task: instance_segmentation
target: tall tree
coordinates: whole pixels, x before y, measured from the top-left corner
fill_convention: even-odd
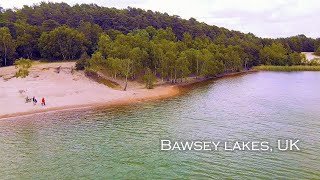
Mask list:
[[[193,40],[191,34],[189,32],[185,32],[183,35],[183,40],[181,41],[183,41],[187,48],[193,48]]]
[[[142,71],[143,67],[143,62],[147,60],[148,56],[148,53],[144,50],[142,50],[138,47],[134,47],[129,53],[130,59],[132,59],[132,72],[133,78],[136,78],[136,75],[140,72]]]
[[[101,52],[104,57],[108,57],[109,56],[111,51],[112,51],[113,45],[112,45],[113,43],[110,37],[108,36],[110,35],[105,34],[101,34],[100,38],[99,36],[98,46],[98,50]]]
[[[132,73],[132,65],[133,63],[131,59],[125,58],[127,59],[122,59],[122,73],[125,77],[125,84],[124,91],[126,91],[127,90],[128,78]]]
[[[71,59],[78,59],[83,53],[86,49],[86,45],[87,41],[83,33],[81,33],[78,31],[74,29],[70,28],[66,26],[61,26],[63,27],[59,27],[48,33],[43,33],[40,38],[39,41],[39,46],[42,56],[51,59],[59,59],[59,58],[64,60]]]
[[[181,79],[181,83],[182,81],[182,79],[187,77],[191,73],[190,70],[189,65],[190,67],[190,62],[188,60],[187,53],[185,51],[180,53],[178,58],[176,62],[177,66],[177,70]]]
[[[117,58],[113,58],[111,57],[107,59],[107,68],[110,72],[112,77],[115,79],[118,77],[116,76],[122,72],[122,63],[121,59]]]
[[[2,61],[2,65],[7,66],[7,65],[11,65],[14,63],[14,59],[16,47],[16,45],[10,33],[10,32],[9,28],[5,27],[1,27],[3,28],[0,28],[0,60]]]
[[[33,58],[34,57],[39,56],[38,43],[38,39],[40,36],[39,30],[37,26],[33,26],[27,23],[26,21],[19,20],[14,23],[14,25],[16,30],[16,34],[17,38],[16,37],[17,47],[17,51],[19,56],[21,57],[25,57],[29,59]]]
[[[83,33],[88,41],[87,46],[87,53],[91,55],[97,48],[97,46],[99,38],[100,35],[103,31],[101,27],[95,24],[90,24],[92,23],[88,22],[81,21],[79,27],[78,26],[78,31]]]
[[[287,50],[284,48],[282,44],[276,43],[272,43],[272,45],[270,46],[266,46],[262,49],[260,51],[260,60],[261,64],[278,65],[286,65],[286,59],[288,58],[287,54]]]
[[[156,79],[154,74],[150,68],[148,67],[146,70],[144,77],[144,80],[146,84],[146,88],[148,89],[152,89],[154,87],[154,83]]]
[[[99,71],[105,68],[106,64],[104,63],[105,61],[104,56],[103,58],[102,54],[98,51],[94,53],[91,58],[89,62],[88,61],[88,65],[90,68],[91,69],[95,71]]]

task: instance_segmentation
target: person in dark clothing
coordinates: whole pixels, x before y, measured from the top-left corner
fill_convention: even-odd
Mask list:
[[[37,101],[35,97],[33,95],[32,101],[33,99],[33,104],[36,105]]]

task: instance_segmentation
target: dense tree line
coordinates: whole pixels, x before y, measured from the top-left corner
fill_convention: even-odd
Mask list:
[[[114,78],[120,75],[126,78],[136,78],[144,73],[150,76],[150,71],[165,80],[176,81],[191,74],[196,76],[205,75],[215,75],[224,71],[234,71],[260,64],[281,65],[297,65],[302,63],[302,58],[298,52],[305,51],[316,51],[320,46],[320,39],[312,39],[302,35],[286,38],[273,39],[257,37],[251,33],[247,34],[201,23],[192,18],[188,20],[183,19],[178,16],[170,16],[165,13],[154,12],[130,7],[121,10],[113,8],[101,7],[94,4],[85,4],[70,6],[65,3],[47,3],[43,2],[38,5],[24,7],[20,9],[0,9],[0,66],[11,65],[19,58],[39,59],[44,58],[54,61],[58,60],[79,59],[81,63],[76,64],[80,68],[85,66],[94,69],[103,67],[109,69]]]
[[[91,58],[80,58],[77,64],[79,69],[89,68],[96,71],[105,70],[115,79],[119,76],[125,77],[126,81],[130,78],[134,79],[141,76],[141,74],[147,74],[147,81],[153,78],[150,74],[150,70],[156,76],[160,77],[164,81],[169,81],[175,83],[180,79],[180,81],[192,74],[196,76],[214,76],[224,71],[224,69],[239,70],[242,66],[242,62],[239,53],[245,53],[237,46],[231,46],[226,47],[215,44],[208,39],[189,39],[190,33],[184,33],[182,42],[177,39],[171,28],[161,29],[157,30],[150,26],[143,30],[136,30],[126,35],[122,34],[118,35],[113,41],[108,34],[102,34],[99,39],[97,51],[93,54]],[[88,57],[86,54],[83,55]]]
[[[186,78],[191,75],[196,77],[201,76],[210,77],[215,76],[224,72],[233,72],[252,66],[254,63],[272,65],[299,65],[304,63],[303,56],[297,52],[291,52],[284,47],[281,43],[273,43],[257,49],[253,49],[252,52],[257,51],[259,58],[258,63],[252,60],[253,55],[248,53],[250,49],[243,49],[240,45],[229,45],[219,44],[207,37],[197,37],[193,38],[189,32],[184,32],[182,40],[178,40],[172,29],[168,27],[165,29],[156,29],[150,26],[145,29],[137,30],[127,34],[119,34],[113,39],[106,33],[102,33],[98,41],[97,50],[93,53],[91,59],[85,52],[77,63],[77,69],[83,69],[104,72],[115,79],[119,76],[124,77],[126,81],[140,77],[144,77],[147,87],[152,87],[152,82],[155,77],[158,77],[165,81],[174,83],[181,82]]]

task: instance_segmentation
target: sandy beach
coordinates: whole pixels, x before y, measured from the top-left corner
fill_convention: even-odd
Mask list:
[[[179,93],[179,89],[175,86],[163,85],[150,90],[144,88],[144,85],[134,82],[129,82],[128,89],[127,91],[113,89],[98,83],[86,77],[83,71],[79,71],[71,70],[75,67],[75,62],[65,62],[61,63],[38,63],[32,66],[29,76],[23,79],[14,77],[15,72],[17,71],[14,66],[0,68],[0,118],[10,117],[48,111],[63,110],[77,108],[100,106],[116,105],[134,103],[141,101],[160,99],[176,95]],[[24,99],[28,96],[31,99],[34,95],[38,102],[35,106],[32,102],[26,103]],[[46,106],[41,106],[41,99],[44,97],[46,101]],[[62,67],[59,73],[56,71],[58,67]]]
[[[314,52],[303,52],[301,53],[306,55],[306,59],[309,61],[310,61],[315,58],[320,58],[320,56],[317,56],[312,53]]]

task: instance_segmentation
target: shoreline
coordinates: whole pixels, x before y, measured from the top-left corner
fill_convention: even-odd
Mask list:
[[[166,85],[164,86],[158,87],[156,90],[161,92],[157,94],[149,93],[151,94],[143,95],[138,95],[134,97],[122,97],[111,100],[106,102],[88,103],[83,104],[71,105],[53,107],[42,109],[14,113],[10,114],[0,115],[0,120],[3,119],[26,116],[30,115],[46,113],[63,111],[67,111],[80,109],[84,109],[99,108],[104,107],[108,108],[109,107],[127,105],[149,101],[159,100],[175,96],[180,94],[180,91],[178,87],[174,85],[170,86]]]
[[[223,74],[216,77],[213,77],[194,79],[188,81],[173,85],[167,84],[156,86],[155,89],[147,90],[149,89],[139,89],[133,92],[133,97],[126,96],[113,99],[105,102],[85,103],[81,104],[60,106],[34,110],[5,114],[0,116],[0,120],[33,115],[37,114],[48,113],[63,111],[69,111],[81,109],[107,108],[117,106],[123,106],[132,104],[158,100],[165,99],[179,95],[189,87],[197,84],[212,80],[214,80],[242,75],[259,72],[255,70],[249,70],[247,71],[243,71]]]
[[[283,72],[290,72],[307,71],[320,71],[320,66],[316,66],[302,65],[286,66],[282,66],[264,65],[260,65],[262,66],[257,66],[253,67],[253,70],[260,71],[266,71]]]

